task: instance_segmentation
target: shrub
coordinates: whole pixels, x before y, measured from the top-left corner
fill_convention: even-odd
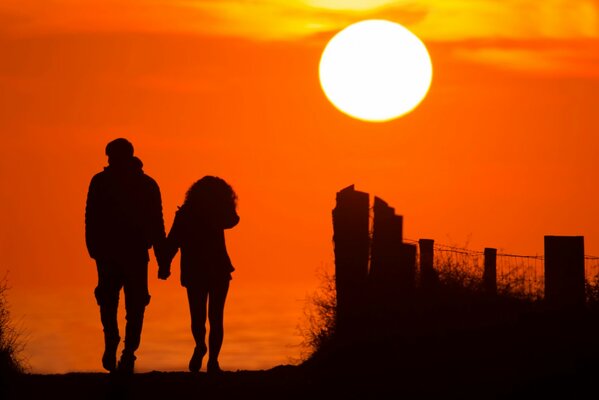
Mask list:
[[[0,282],[0,378],[24,371],[24,361],[22,357],[22,351],[24,346],[20,338],[19,332],[12,323],[7,298],[7,292],[9,288],[6,276]]]
[[[433,290],[426,290],[418,283],[413,294],[406,297],[391,295],[392,301],[377,303],[373,297],[365,299],[366,311],[360,316],[364,319],[360,325],[351,330],[351,336],[343,335],[343,340],[337,335],[336,316],[336,291],[334,273],[320,272],[320,287],[307,301],[301,335],[303,336],[304,360],[308,360],[330,351],[351,340],[370,340],[375,341],[388,336],[408,336],[429,335],[457,329],[479,329],[486,326],[512,323],[521,314],[542,308],[537,286],[522,278],[527,266],[512,259],[506,267],[507,271],[514,272],[513,276],[504,276],[502,281],[498,282],[497,295],[489,294],[482,288],[483,259],[482,255],[459,252],[447,252],[439,251],[435,258],[436,283]],[[599,283],[589,289],[599,305]]]
[[[333,339],[336,326],[336,298],[335,279],[334,275],[325,271],[320,271],[320,286],[316,292],[307,298],[304,312],[305,316],[305,321],[302,327],[300,327],[300,333],[303,337],[302,346],[304,349],[304,359],[309,358],[317,351],[321,350],[327,347]]]
[[[597,275],[593,278],[585,281],[586,298],[588,307],[592,310],[599,310],[599,275]]]

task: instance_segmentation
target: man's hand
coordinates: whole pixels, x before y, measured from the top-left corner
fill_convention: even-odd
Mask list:
[[[158,279],[163,280],[167,280],[167,278],[171,275],[170,270],[171,269],[161,268],[160,268],[158,272]]]

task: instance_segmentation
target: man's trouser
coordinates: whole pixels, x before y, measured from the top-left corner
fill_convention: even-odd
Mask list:
[[[145,308],[149,303],[150,299],[148,288],[148,261],[144,259],[137,260],[96,260],[98,275],[98,285],[95,290],[95,295],[100,311],[106,345],[116,345],[120,340],[117,315],[120,289],[124,289],[126,313],[125,344],[124,352],[134,353],[139,347]]]

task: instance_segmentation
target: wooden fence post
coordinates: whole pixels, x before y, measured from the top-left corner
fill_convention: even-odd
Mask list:
[[[437,282],[437,278],[436,273],[434,269],[434,240],[430,239],[419,239],[420,259],[420,273],[421,287],[424,289],[429,289],[435,286]]]
[[[355,191],[353,184],[337,193],[336,200],[336,206],[332,213],[333,218],[335,267],[335,277],[337,300],[337,306],[336,311],[338,332],[343,333],[349,331],[360,323],[359,318],[360,311],[364,305],[364,301],[368,269],[370,243],[369,232],[369,193]]]
[[[373,233],[371,247],[371,259],[369,277],[371,285],[371,298],[380,306],[395,304],[398,298],[406,296],[413,292],[415,273],[415,262],[410,262],[411,247],[406,248],[403,242],[403,217],[395,214],[395,210],[380,198],[375,197],[373,206],[374,212]]]
[[[497,295],[497,273],[496,269],[497,249],[493,248],[484,248],[484,261],[483,284],[483,288],[488,294]]]
[[[544,236],[545,254],[545,301],[552,308],[559,309],[584,307],[586,301],[585,290],[584,238],[583,236]]]
[[[405,297],[413,296],[415,288],[416,263],[417,245],[402,243],[401,246],[401,250],[399,268],[399,290],[401,294],[405,294]]]
[[[394,270],[396,270],[399,257],[399,247],[402,242],[402,216],[395,216],[395,210],[381,199],[375,196],[373,208],[373,227],[371,247],[370,267],[369,278],[371,283],[376,286],[384,283],[390,279],[394,279]]]

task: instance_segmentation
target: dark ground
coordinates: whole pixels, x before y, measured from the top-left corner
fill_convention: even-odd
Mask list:
[[[127,379],[100,373],[74,373],[62,375],[24,375],[12,384],[11,393],[7,393],[6,399],[183,399],[187,398],[250,399],[317,399],[422,398],[491,399],[500,398],[556,398],[573,399],[577,398],[594,399],[599,389],[599,368],[590,365],[570,366],[552,373],[521,376],[512,382],[491,379],[476,381],[480,376],[465,376],[454,382],[447,381],[454,374],[449,370],[443,378],[434,375],[435,365],[429,373],[421,368],[405,375],[406,370],[368,371],[356,365],[356,371],[347,375],[337,374],[314,377],[303,368],[292,366],[282,366],[266,371],[248,371],[228,372],[219,377],[181,372],[154,372],[139,374]]]
[[[594,399],[599,398],[599,312],[598,308],[553,311],[518,301],[467,296],[461,298],[454,293],[446,297],[440,297],[432,303],[418,301],[409,308],[385,309],[378,315],[369,312],[360,316],[358,324],[322,343],[317,352],[300,366],[280,366],[269,370],[227,372],[218,376],[180,372],[155,372],[136,374],[131,377],[98,373],[74,373],[62,375],[17,374],[4,381],[9,383],[0,388],[0,399],[183,399],[187,398],[250,399],[400,399],[511,399],[515,398],[538,399]]]
[[[352,340],[345,343],[341,340],[321,351],[301,366],[280,366],[269,370],[226,372],[219,376],[181,372],[155,372],[136,374],[129,378],[101,373],[74,373],[62,375],[40,375],[24,374],[11,379],[6,398],[11,399],[183,399],[187,398],[250,399],[346,399],[427,398],[486,399],[539,398],[590,399],[599,398],[599,324],[585,316],[571,315],[542,315],[530,315],[508,324],[466,330],[456,329],[430,334],[395,333],[385,338],[378,333],[376,339]]]
[[[284,399],[289,398],[305,398],[310,389],[309,383],[296,366],[282,366],[266,371],[249,371],[227,372],[219,376],[209,376],[204,373],[193,374],[185,372],[155,372],[136,374],[130,377],[98,373],[72,373],[61,375],[24,375],[14,382],[10,399],[155,399],[218,398],[223,399],[262,398]]]

